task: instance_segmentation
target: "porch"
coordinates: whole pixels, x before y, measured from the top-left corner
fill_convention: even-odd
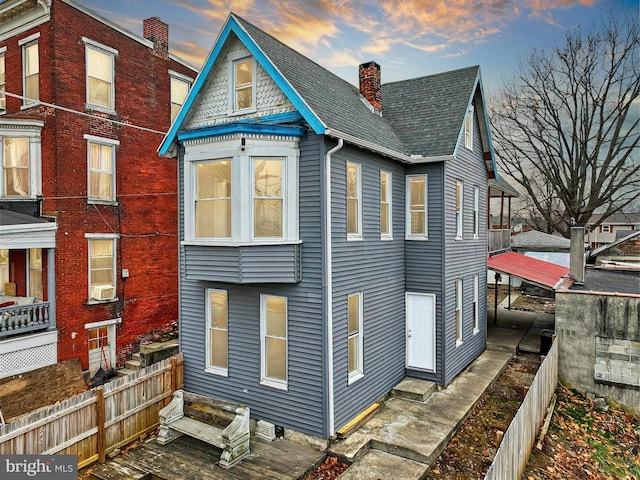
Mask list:
[[[0,379],[53,364],[57,362],[57,336],[55,310],[55,237],[57,225],[45,219],[2,208],[0,212]]]
[[[512,198],[518,197],[518,192],[505,180],[500,177],[488,180],[489,191],[488,214],[488,252],[490,255],[498,252],[510,250],[511,228],[511,204]]]

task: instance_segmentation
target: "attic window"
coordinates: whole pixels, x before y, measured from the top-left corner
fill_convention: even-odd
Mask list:
[[[465,118],[464,129],[464,143],[466,148],[473,151],[473,113],[474,111],[473,106],[471,106]]]
[[[229,55],[230,72],[229,76],[230,80],[230,113],[247,113],[255,111],[256,99],[256,67],[254,58],[247,55],[249,52],[241,51]]]

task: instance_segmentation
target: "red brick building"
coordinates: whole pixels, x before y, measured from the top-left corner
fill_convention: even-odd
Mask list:
[[[177,319],[177,167],[174,161],[159,157],[156,150],[197,72],[168,52],[168,26],[156,17],[143,21],[144,38],[131,33],[69,0],[8,0],[0,4],[0,252],[0,378],[77,356],[86,370],[122,362],[143,335]]]

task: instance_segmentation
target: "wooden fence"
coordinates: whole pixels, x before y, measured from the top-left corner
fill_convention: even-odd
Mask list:
[[[547,408],[556,389],[558,378],[558,350],[557,339],[553,343],[546,357],[542,363],[524,400],[506,432],[493,462],[486,475],[484,480],[517,480],[521,478],[532,448],[538,431],[544,419]]]
[[[102,386],[75,396],[57,404],[39,409],[11,423],[0,427],[0,454],[6,455],[11,454],[27,455],[38,454],[78,454],[78,469],[97,461],[104,462],[107,454],[115,449],[125,445],[157,427],[159,423],[158,413],[170,400],[174,391],[183,385],[183,358],[180,354],[124,377],[118,378]]]

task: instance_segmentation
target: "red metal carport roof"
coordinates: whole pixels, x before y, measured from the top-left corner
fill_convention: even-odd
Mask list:
[[[497,272],[518,277],[528,282],[547,288],[554,289],[559,285],[563,278],[569,275],[569,268],[513,252],[508,252],[489,257],[488,262],[488,268]]]

